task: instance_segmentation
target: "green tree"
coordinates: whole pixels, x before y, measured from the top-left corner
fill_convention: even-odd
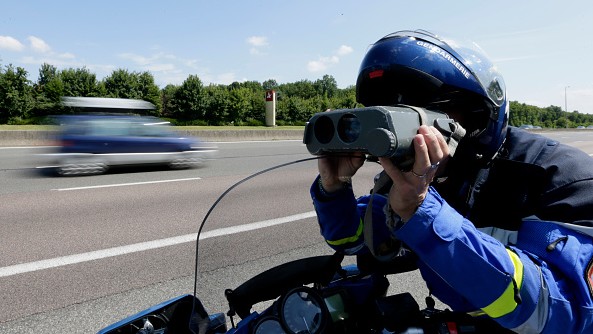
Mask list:
[[[355,86],[351,86],[340,90],[339,89],[335,97],[334,96],[331,100],[332,109],[344,109],[361,107],[363,106],[356,101],[356,90]]]
[[[561,117],[560,117],[555,121],[554,126],[556,128],[567,128],[572,127],[572,123],[567,117],[563,116]]]
[[[102,96],[97,79],[95,74],[91,73],[88,69],[84,68],[74,69],[70,68],[61,71],[59,75],[63,85],[63,96],[90,97],[98,97]]]
[[[37,85],[42,87],[46,85],[58,76],[58,71],[56,67],[52,65],[45,63],[43,63],[39,71],[39,75],[37,83]]]
[[[330,75],[324,75],[322,79],[316,80],[313,85],[318,95],[323,97],[332,98],[338,91],[337,81]]]
[[[229,112],[226,121],[230,123],[236,124],[240,123],[247,118],[245,116],[251,113],[251,109],[252,105],[250,99],[252,92],[249,88],[243,87],[238,87],[240,88],[231,89],[229,93],[230,97],[229,105]]]
[[[162,102],[160,98],[160,92],[159,88],[155,83],[153,75],[148,72],[143,72],[137,75],[138,88],[140,99],[153,103],[156,107],[155,111],[155,116],[159,116],[161,114],[162,106]]]
[[[263,85],[256,81],[247,81],[235,86],[231,91],[232,104],[231,108],[236,109],[234,117],[230,120],[237,124],[241,124],[244,122],[251,124],[262,124],[265,120],[265,94],[266,90]],[[278,85],[274,82],[268,81],[270,85]]]
[[[264,124],[265,120],[265,100],[264,96],[265,92],[263,91],[252,91],[249,97],[249,101],[250,107],[248,112],[244,114],[245,120],[248,122],[252,122],[255,124]]]
[[[202,96],[203,96],[204,114],[202,118],[207,124],[218,125],[226,124],[228,120],[231,107],[229,89],[223,85],[216,85],[212,84],[204,88]]]
[[[550,128],[554,128],[555,127],[555,123],[558,118],[562,116],[563,112],[561,108],[559,107],[552,106],[545,108],[541,109],[543,126]]]
[[[160,93],[160,97],[162,107],[161,108],[161,115],[164,117],[173,117],[175,108],[175,96],[177,91],[179,87],[175,85],[169,84],[162,89]]]
[[[262,87],[265,91],[272,90],[277,90],[279,85],[278,84],[276,80],[272,79],[268,79],[262,83]]]
[[[514,126],[518,126],[526,124],[535,125],[540,125],[543,111],[539,108],[515,101],[511,101],[509,106],[510,110],[509,124]]]
[[[157,116],[161,114],[162,102],[159,88],[154,82],[154,77],[148,72],[129,72],[124,69],[117,69],[111,73],[111,75],[105,78],[103,82],[108,97],[120,98],[137,99],[144,100],[153,103],[156,107],[152,114]]]
[[[310,114],[310,108],[306,100],[298,96],[290,96],[284,98],[277,103],[277,118],[280,122],[279,121],[280,125],[294,125],[299,124],[302,120],[308,118],[305,116]]]
[[[4,69],[0,69],[0,123],[18,123],[30,116],[30,112],[34,105],[31,83],[27,78],[28,74],[26,70],[20,67],[15,68],[11,65],[7,65]]]
[[[278,88],[282,95],[282,98],[287,97],[298,97],[304,99],[314,98],[317,94],[317,92],[311,81],[307,80],[301,80],[294,83],[281,84]]]
[[[140,98],[140,94],[137,86],[137,81],[134,74],[129,72],[125,69],[116,69],[112,73],[103,80],[108,97],[119,98],[129,98],[136,99]]]
[[[51,115],[49,114],[59,113],[61,108],[60,104],[60,100],[63,95],[64,87],[58,71],[56,67],[49,64],[43,63],[39,71],[39,76],[37,81],[33,86],[35,105],[33,112],[34,115],[38,116]]]
[[[203,120],[206,112],[203,93],[204,89],[202,82],[197,75],[190,75],[181,85],[177,90],[175,96],[175,108],[173,113],[176,118],[187,121]]]

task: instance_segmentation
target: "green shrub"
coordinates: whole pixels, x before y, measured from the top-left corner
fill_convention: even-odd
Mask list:
[[[10,125],[24,125],[28,124],[27,122],[20,117],[16,116],[18,117],[12,117],[7,120],[7,124]]]

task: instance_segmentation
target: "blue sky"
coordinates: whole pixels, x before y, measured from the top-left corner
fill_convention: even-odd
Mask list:
[[[385,35],[398,30],[421,28],[445,33],[449,36],[476,42],[499,68],[506,82],[509,99],[543,107],[554,105],[585,113],[593,113],[593,0],[559,1],[504,0],[490,1],[407,1],[389,0],[377,1],[321,0],[281,1],[181,0],[177,1],[127,0],[111,1],[20,0],[4,2],[0,16],[0,64],[19,66],[27,70],[32,81],[37,80],[41,63],[47,62],[61,69],[86,67],[100,79],[120,68],[138,72],[149,71],[154,75],[157,85],[179,84],[191,74],[198,75],[205,84],[252,80],[262,82],[272,78],[281,83],[320,79],[326,74],[333,76],[341,88],[354,84],[359,64],[370,44]]]

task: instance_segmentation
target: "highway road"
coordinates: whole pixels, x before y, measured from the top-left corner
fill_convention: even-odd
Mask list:
[[[103,175],[82,177],[50,177],[34,169],[34,155],[45,149],[36,147],[0,148],[0,333],[94,333],[109,324],[152,305],[180,294],[193,292],[196,243],[196,235],[207,212],[225,190],[249,176],[271,167],[310,157],[301,141],[274,141],[270,142],[253,142],[217,143],[220,149],[218,158],[199,168],[187,170],[142,169],[117,171]],[[227,312],[223,289],[233,288],[256,273],[291,259],[332,253],[320,237],[308,192],[310,184],[316,174],[316,161],[306,161],[270,171],[241,183],[218,202],[204,225],[199,246],[197,292],[209,312]],[[551,137],[593,154],[593,131],[549,132]],[[410,291],[421,300],[427,293],[417,272],[392,277],[393,291]],[[354,181],[355,192],[361,195],[371,188],[372,177],[380,170],[378,165],[367,162]]]

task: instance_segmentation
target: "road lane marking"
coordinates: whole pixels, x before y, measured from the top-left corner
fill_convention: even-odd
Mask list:
[[[245,141],[247,140],[221,141],[209,141],[204,143],[211,143],[215,144],[219,143],[222,144],[238,144],[261,143],[270,143],[293,142],[302,142],[302,139],[279,139],[277,140],[251,140]],[[51,145],[40,145],[38,146],[0,146],[0,150],[7,149],[5,150],[12,149],[41,149],[54,148],[58,148],[61,146]]]
[[[302,139],[280,139],[278,140],[254,140],[244,141],[246,140],[240,141],[216,141],[212,143],[227,144],[240,144],[261,143],[271,143],[292,142],[302,142]]]
[[[66,265],[75,264],[112,257],[171,246],[196,241],[197,233],[179,236],[117,247],[49,259],[3,267],[0,267],[0,277],[6,277],[24,273],[60,267]],[[203,232],[200,237],[200,240],[255,230],[305,219],[316,216],[315,210],[303,213],[259,222],[257,222]]]
[[[65,188],[51,189],[54,191],[62,191],[81,190],[101,188],[117,187],[126,186],[136,185],[153,184],[159,183],[176,182],[198,180],[202,179],[199,176],[194,178],[175,179],[167,180],[159,180],[153,181],[137,182],[129,183],[113,184],[103,185],[89,186],[79,187]]]

